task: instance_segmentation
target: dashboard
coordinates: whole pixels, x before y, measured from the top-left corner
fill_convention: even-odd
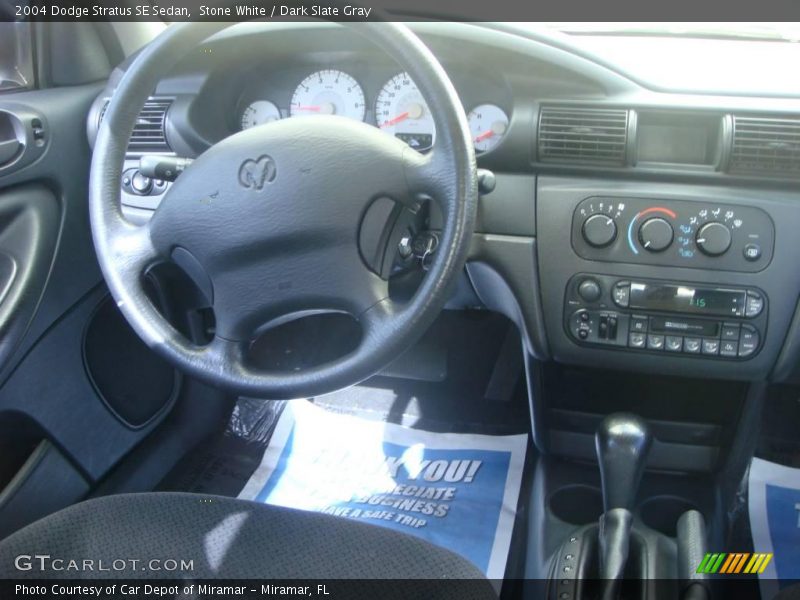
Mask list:
[[[417,23],[412,26],[440,60],[460,95],[480,166],[495,173],[496,189],[481,199],[473,247],[467,267],[468,284],[484,305],[507,315],[519,325],[526,347],[534,357],[570,364],[679,375],[750,380],[800,377],[794,365],[800,364],[800,274],[793,258],[800,254],[800,104],[794,97],[655,91],[562,39],[495,26],[448,23]],[[138,158],[145,154],[172,154],[190,159],[229,135],[279,119],[335,115],[372,125],[425,153],[437,135],[425,101],[411,78],[390,58],[347,29],[333,24],[238,24],[211,39],[185,60],[157,87],[132,136],[122,184],[122,202],[132,219],[146,219],[163,198],[169,182],[143,181],[137,174]],[[123,64],[95,103],[87,125],[91,140],[116,81],[125,69]],[[434,213],[429,227],[438,227]]]

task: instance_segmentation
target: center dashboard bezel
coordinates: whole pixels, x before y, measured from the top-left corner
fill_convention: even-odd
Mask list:
[[[770,378],[779,364],[786,373],[786,360],[779,354],[795,347],[791,342],[795,337],[792,321],[800,292],[800,272],[796,267],[796,256],[800,255],[800,214],[797,210],[797,194],[784,190],[760,190],[661,181],[657,182],[570,176],[542,175],[538,179],[536,199],[537,233],[537,268],[543,320],[550,358],[563,364],[688,377],[704,377],[731,380],[760,381]],[[716,287],[741,287],[762,289],[769,299],[768,328],[764,328],[759,352],[748,361],[689,359],[676,355],[661,353],[616,351],[611,348],[588,347],[574,343],[564,329],[564,294],[568,281],[577,273],[606,273],[618,279],[635,280],[644,278],[694,283]],[[581,202],[590,197],[613,197],[626,200],[647,198],[653,204],[668,206],[679,200],[699,209],[703,205],[720,203],[738,208],[753,207],[766,213],[775,227],[774,247],[769,266],[759,271],[733,271],[713,267],[695,268],[585,258],[575,251],[570,234],[574,213]]]

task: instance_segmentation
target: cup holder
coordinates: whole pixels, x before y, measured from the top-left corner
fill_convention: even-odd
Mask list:
[[[689,501],[676,496],[656,496],[648,499],[641,505],[640,512],[640,517],[643,523],[648,527],[670,537],[675,537],[677,534],[677,523],[680,517],[688,510],[698,510],[697,506]]]
[[[549,507],[552,514],[562,521],[575,525],[583,525],[596,522],[603,512],[603,504],[601,491],[596,487],[576,484],[563,487],[554,492],[549,499]]]

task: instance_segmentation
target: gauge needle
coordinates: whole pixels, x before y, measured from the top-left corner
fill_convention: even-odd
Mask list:
[[[391,126],[408,119],[416,120],[422,118],[425,111],[422,105],[418,103],[412,102],[407,105],[407,110],[393,118],[385,122],[381,126],[381,128]]]
[[[478,143],[491,137],[496,133],[491,129],[487,131],[474,138],[474,142]]]
[[[325,114],[335,114],[336,108],[334,104],[330,103],[324,103],[320,105],[297,105],[296,109],[302,111],[307,111],[320,113]]]
[[[380,126],[381,128],[391,126],[403,121],[411,116],[408,111],[406,111],[387,121],[386,121]]]

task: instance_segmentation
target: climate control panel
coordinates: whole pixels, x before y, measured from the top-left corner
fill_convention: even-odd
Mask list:
[[[573,215],[571,236],[573,248],[580,257],[592,260],[749,272],[760,271],[768,265],[772,257],[774,242],[774,225],[765,211],[754,207],[729,205],[677,200],[657,201],[639,198],[590,197],[579,203]]]

